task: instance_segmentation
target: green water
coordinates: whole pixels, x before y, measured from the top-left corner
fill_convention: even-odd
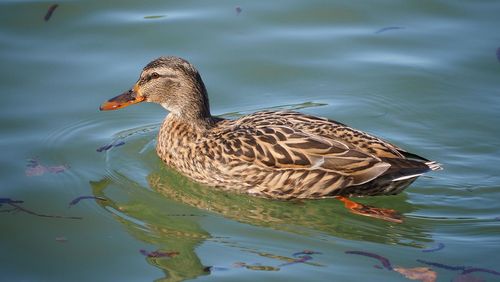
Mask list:
[[[499,255],[500,247],[500,130],[500,64],[495,53],[500,44],[500,2],[496,1],[203,1],[124,1],[114,2],[96,1],[62,1],[47,22],[42,19],[52,2],[34,1],[0,1],[1,100],[0,105],[0,198],[4,198],[0,208],[0,281],[410,281],[399,273],[383,268],[377,259],[345,252],[362,251],[386,257],[395,267],[428,267],[417,259],[454,266],[467,266],[500,271]],[[288,108],[334,119],[377,135],[415,153],[439,161],[446,169],[421,178],[401,195],[360,199],[365,204],[396,209],[405,215],[405,223],[395,224],[351,214],[336,200],[279,202],[220,192],[194,184],[163,166],[154,153],[154,138],[166,113],[159,105],[143,104],[112,112],[98,112],[99,103],[131,87],[145,63],[161,55],[181,55],[197,66],[208,88],[213,114],[234,116],[272,107]],[[437,273],[437,282],[457,279],[461,271],[429,266]],[[500,281],[500,275],[477,270],[468,274],[486,281]],[[290,263],[304,250],[314,251],[306,261]],[[142,252],[170,252],[171,257],[146,257]],[[101,200],[85,199],[70,207],[69,202],[79,196],[95,196]],[[95,150],[111,143],[126,143],[101,152]],[[421,252],[441,245],[445,247],[435,252]],[[25,202],[7,204],[5,198]],[[44,168],[28,161],[35,158]]]

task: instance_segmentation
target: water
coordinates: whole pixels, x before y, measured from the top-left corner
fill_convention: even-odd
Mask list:
[[[274,281],[410,281],[401,274],[387,269],[377,259],[345,251],[363,251],[386,257],[393,265],[408,268],[428,266],[437,273],[437,281],[457,280],[462,271],[426,265],[418,260],[500,271],[497,254],[500,250],[499,189],[500,63],[494,54],[500,45],[498,1],[380,1],[376,3],[357,1],[283,1],[264,2],[200,1],[122,1],[118,4],[101,1],[61,1],[48,22],[42,20],[51,3],[38,1],[0,1],[1,83],[0,197],[25,202],[0,205],[0,268],[2,281]],[[213,113],[232,117],[265,108],[284,107],[334,119],[377,135],[418,154],[439,161],[446,169],[421,178],[401,195],[359,199],[366,204],[396,209],[405,215],[405,223],[395,224],[348,213],[337,200],[278,202],[219,192],[194,184],[163,166],[154,153],[154,139],[165,111],[157,105],[143,104],[113,112],[98,112],[99,103],[131,87],[145,63],[161,55],[184,56],[198,67],[208,88]],[[467,274],[488,281],[500,281],[500,276],[482,270]],[[78,196],[100,196],[100,200],[84,199],[72,206],[68,204]],[[97,153],[98,147],[113,144],[126,143]],[[442,250],[422,252],[443,245]],[[82,217],[76,219],[47,216]]]

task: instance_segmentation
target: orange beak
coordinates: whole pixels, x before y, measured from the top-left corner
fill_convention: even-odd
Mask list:
[[[101,104],[100,109],[102,111],[115,110],[126,107],[130,105],[142,102],[146,99],[145,98],[139,94],[138,87],[136,84],[133,88]]]

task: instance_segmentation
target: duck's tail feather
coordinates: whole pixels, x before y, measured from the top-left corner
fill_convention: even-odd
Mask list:
[[[442,170],[443,169],[441,165],[442,164],[440,164],[435,161],[429,161],[424,163],[428,166],[430,170],[434,171],[438,170]]]
[[[428,168],[423,171],[419,171],[414,173],[406,174],[392,179],[393,183],[395,181],[399,181],[413,178],[418,177],[422,175],[426,172],[431,171],[442,170],[441,164],[438,163],[434,161],[429,161],[424,163]]]

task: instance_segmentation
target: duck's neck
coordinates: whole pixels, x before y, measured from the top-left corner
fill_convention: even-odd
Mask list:
[[[186,127],[191,131],[195,132],[202,133],[208,130],[213,127],[216,123],[220,119],[215,117],[209,116],[207,117],[179,115],[180,114],[169,113],[164,121],[170,124],[177,124],[182,125]]]
[[[192,78],[191,82],[188,87],[185,88],[185,91],[189,91],[190,93],[186,95],[180,95],[184,100],[175,107],[165,105],[161,105],[170,110],[168,117],[171,121],[175,121],[177,123],[183,123],[191,126],[195,129],[207,129],[213,126],[217,119],[211,116],[208,96],[206,88],[199,74],[196,74],[196,77]]]

